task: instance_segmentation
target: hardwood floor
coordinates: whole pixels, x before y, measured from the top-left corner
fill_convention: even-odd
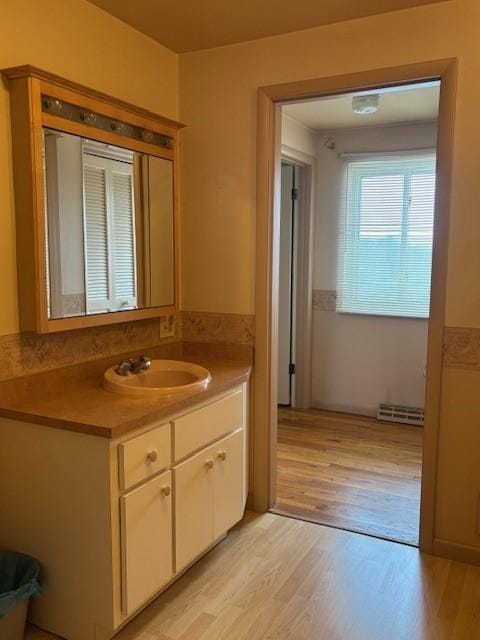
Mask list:
[[[116,640],[478,640],[480,636],[480,568],[421,554],[414,548],[272,514],[248,514],[243,522],[219,545],[167,591],[157,599],[116,636]],[[56,640],[53,636],[30,627],[25,640]]]
[[[418,542],[422,449],[422,429],[415,426],[379,422],[373,419],[343,414],[312,410],[299,411],[281,408],[279,414],[277,465],[277,500],[274,512],[302,518],[327,525],[413,544]]]

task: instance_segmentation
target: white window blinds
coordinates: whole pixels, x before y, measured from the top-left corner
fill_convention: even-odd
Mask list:
[[[346,163],[345,197],[340,220],[337,298],[337,312],[427,318],[429,312],[435,185],[435,156],[433,152],[374,155],[348,159]]]
[[[114,263],[115,293],[117,299],[128,300],[135,298],[135,237],[132,190],[132,175],[113,170],[112,174],[114,245]]]
[[[84,213],[85,229],[86,260],[85,267],[87,298],[87,312],[96,313],[136,308],[136,275],[135,230],[132,164],[114,159],[100,157],[84,153],[84,189],[85,209]]]
[[[109,277],[109,266],[107,236],[107,205],[106,182],[106,172],[104,168],[85,164],[84,169],[85,215],[86,272],[87,298],[90,309],[96,303],[100,303],[100,310],[105,307],[110,296]]]

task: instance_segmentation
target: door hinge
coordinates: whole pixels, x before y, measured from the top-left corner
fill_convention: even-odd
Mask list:
[[[289,373],[290,375],[294,375],[296,371],[295,370],[296,368],[294,363],[290,363],[289,366]]]
[[[299,198],[299,189],[297,188],[292,188],[291,197],[293,201],[297,201]]]

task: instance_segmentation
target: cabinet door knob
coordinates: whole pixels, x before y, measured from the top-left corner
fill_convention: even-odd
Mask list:
[[[220,460],[225,461],[227,457],[227,452],[224,450],[218,452],[217,457]]]
[[[146,457],[149,462],[154,462],[157,460],[158,456],[158,451],[155,449],[152,450],[148,452]]]
[[[171,493],[171,487],[168,485],[166,485],[161,488],[161,491],[164,496],[169,496]]]
[[[214,462],[214,460],[212,459],[207,459],[205,463],[206,468],[209,469],[213,468]]]

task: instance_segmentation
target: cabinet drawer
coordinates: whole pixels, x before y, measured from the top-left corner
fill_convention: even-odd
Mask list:
[[[174,425],[175,441],[175,460],[178,460],[224,435],[234,430],[245,426],[244,389],[240,389],[220,400],[193,412],[176,420]]]
[[[126,489],[146,479],[170,465],[171,461],[171,429],[170,424],[164,424],[119,445],[119,483],[122,490]]]

